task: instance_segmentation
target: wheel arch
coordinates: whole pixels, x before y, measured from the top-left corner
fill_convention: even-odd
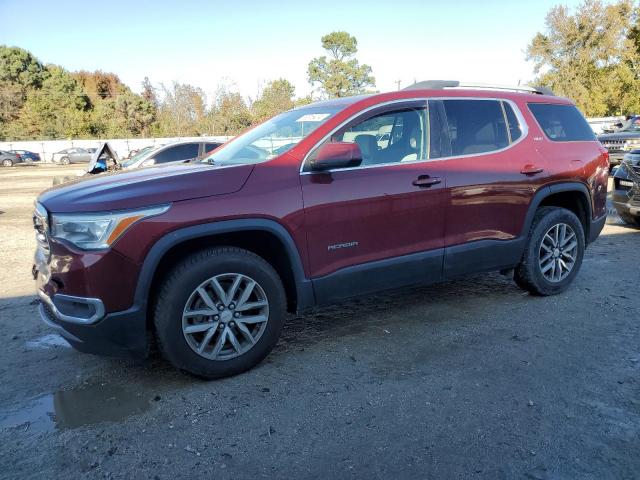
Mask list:
[[[292,312],[303,310],[314,303],[313,291],[310,282],[305,276],[299,252],[291,236],[285,228],[276,221],[265,219],[239,219],[197,225],[170,232],[158,240],[152,247],[146,256],[140,271],[134,301],[143,311],[147,312],[147,325],[151,317],[148,312],[158,282],[162,276],[176,261],[199,249],[215,246],[233,246],[246,249],[262,257],[274,267],[282,279],[287,295],[288,310]]]
[[[536,211],[543,206],[555,206],[565,208],[575,213],[583,226],[586,241],[589,242],[592,216],[592,207],[591,196],[588,189],[583,183],[577,182],[563,182],[545,186],[537,191],[529,207],[523,228],[522,236],[526,236],[530,230]]]

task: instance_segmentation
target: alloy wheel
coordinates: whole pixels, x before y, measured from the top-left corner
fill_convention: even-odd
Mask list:
[[[565,223],[560,223],[551,227],[543,236],[539,251],[539,266],[544,277],[548,282],[557,283],[565,279],[573,270],[578,252],[578,239],[575,232],[572,227]]]
[[[269,316],[269,303],[263,288],[254,280],[248,276],[236,273],[225,273],[210,278],[200,284],[190,295],[183,310],[182,321],[182,329],[184,337],[193,351],[199,355],[210,360],[228,360],[244,354],[256,344],[265,331]]]

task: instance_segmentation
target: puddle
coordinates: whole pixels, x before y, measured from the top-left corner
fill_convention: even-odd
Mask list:
[[[42,395],[16,407],[0,410],[0,429],[16,428],[32,432],[47,432],[58,430],[71,429],[86,425],[90,425],[102,422],[117,422],[131,416],[141,414],[150,408],[150,399],[140,393],[136,393],[122,387],[101,384],[82,386],[75,389],[58,391],[52,394]]]

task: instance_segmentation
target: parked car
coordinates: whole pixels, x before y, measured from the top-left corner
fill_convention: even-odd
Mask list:
[[[618,129],[612,133],[603,134],[598,136],[598,139],[609,152],[610,164],[611,168],[620,164],[625,154],[632,150],[640,148],[640,116],[634,116],[629,119]]]
[[[65,165],[79,163],[89,163],[96,148],[89,148],[91,149],[75,147],[62,150],[53,154],[52,159],[54,163]]]
[[[126,157],[122,158],[122,161],[124,161],[132,158],[137,155],[150,150],[154,148],[156,148],[157,147],[152,145],[150,146],[146,146],[140,149],[131,149]]]
[[[614,207],[621,218],[627,224],[640,227],[640,149],[636,149],[626,154],[620,166],[614,173],[614,190],[612,194],[612,199]]]
[[[25,150],[10,150],[11,153],[14,153],[18,155],[26,162],[35,162],[40,161],[40,155],[37,153]]]
[[[228,142],[203,161],[100,176],[43,192],[38,199],[34,217],[38,246],[33,270],[43,319],[80,351],[108,354],[147,355],[149,338],[154,335],[162,353],[177,367],[208,379],[236,374],[258,364],[277,343],[287,312],[296,312],[356,295],[371,295],[381,290],[433,283],[476,272],[497,271],[512,275],[519,286],[536,295],[554,295],[566,290],[578,274],[586,247],[597,239],[605,223],[609,156],[573,102],[538,90],[459,88],[458,82],[423,82],[403,91],[323,101],[282,113]],[[299,139],[297,144],[279,156],[259,147],[279,136]],[[387,148],[379,148],[376,135],[367,133],[386,125],[391,127]]]
[[[20,155],[10,151],[4,151],[0,150],[0,162],[3,167],[9,167],[13,166],[18,163],[24,162]]]
[[[143,149],[131,158],[122,162],[122,168],[128,169],[159,165],[190,162],[199,160],[210,153],[221,145],[221,142],[205,141],[186,141],[160,145],[149,149]]]

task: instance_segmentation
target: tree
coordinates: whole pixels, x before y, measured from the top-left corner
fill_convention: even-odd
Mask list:
[[[153,105],[156,109],[159,103],[158,100],[156,88],[152,85],[148,77],[145,77],[142,83],[143,90],[142,93],[142,97]]]
[[[89,99],[75,79],[61,67],[50,65],[47,66],[48,76],[42,83],[42,88],[29,90],[25,102],[18,119],[7,125],[8,137],[19,139],[46,138],[71,138],[88,135],[90,131],[89,110],[91,104]]]
[[[8,47],[4,45],[0,45],[0,82],[4,82],[19,85],[24,88],[39,88],[47,77],[48,73],[44,66],[30,53],[23,49],[15,47]]]
[[[546,18],[546,31],[535,35],[527,50],[527,59],[533,61],[538,83],[551,88],[558,94],[570,97],[586,115],[595,116],[630,113],[640,111],[640,58],[638,48],[640,41],[639,29],[634,30],[633,23],[638,21],[631,0],[619,0],[615,3],[605,5],[598,0],[585,0],[572,15],[566,6],[557,6],[551,9]]]
[[[322,37],[322,46],[330,55],[329,59],[325,56],[313,59],[308,65],[308,79],[312,86],[318,85],[323,96],[331,98],[340,97],[364,93],[368,87],[375,87],[375,78],[371,75],[372,71],[370,66],[364,64],[360,65],[357,59],[353,58],[357,51],[357,42],[356,38],[343,31],[336,31]]]
[[[295,105],[293,99],[295,91],[295,87],[287,80],[282,78],[277,80],[272,81],[267,85],[258,98],[252,105],[252,110],[254,121],[261,122],[282,112],[292,109]]]
[[[20,111],[26,99],[29,90],[41,87],[42,83],[47,77],[48,73],[44,66],[32,55],[28,51],[19,48],[0,45],[0,140],[7,138],[8,133],[7,124],[19,118]]]
[[[221,88],[218,92],[216,98],[210,117],[213,133],[220,135],[236,135],[248,127],[252,125],[252,115],[245,101],[239,93],[229,91],[225,88]]]
[[[158,121],[155,127],[155,133],[165,136],[192,136],[206,133],[205,121],[207,112],[206,96],[203,90],[188,84],[174,82],[170,89],[162,84],[163,98],[158,109]]]
[[[115,98],[120,88],[125,86],[117,75],[99,70],[93,72],[81,71],[71,73],[71,76],[78,82],[89,97],[94,102],[101,99]]]

